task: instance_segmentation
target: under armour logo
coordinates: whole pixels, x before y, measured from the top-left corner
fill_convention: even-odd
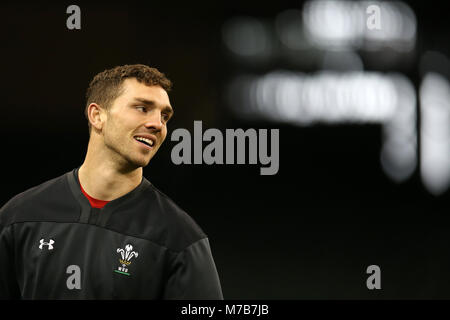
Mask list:
[[[52,239],[50,239],[49,242],[44,242],[44,239],[41,239],[40,242],[39,249],[42,250],[43,248],[43,246],[48,246],[48,250],[52,250],[54,249],[53,244],[56,242]]]

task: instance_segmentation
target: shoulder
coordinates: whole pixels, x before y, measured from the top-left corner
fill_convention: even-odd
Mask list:
[[[180,251],[201,239],[208,237],[202,229],[194,219],[194,218],[181,208],[170,198],[153,185],[151,184],[147,190],[153,194],[156,199],[156,202],[159,208],[160,217],[166,228],[167,236],[166,243],[169,248],[176,251]]]
[[[178,206],[172,199],[148,182],[148,186],[142,194],[142,199],[139,199],[140,205],[143,210],[139,210],[134,213],[140,215],[137,220],[142,222],[139,227],[140,233],[146,238],[158,244],[163,246],[172,251],[181,251],[199,240],[208,237],[205,233],[193,218],[185,211]]]
[[[0,224],[6,226],[18,222],[43,220],[48,219],[52,219],[51,214],[53,208],[61,208],[63,211],[69,204],[67,197],[69,196],[69,192],[66,176],[67,173],[60,176],[44,182],[38,185],[18,194],[9,200],[0,210]]]

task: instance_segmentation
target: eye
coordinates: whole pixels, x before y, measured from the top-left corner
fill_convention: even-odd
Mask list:
[[[142,112],[146,112],[146,107],[142,106],[137,106],[136,109],[141,111]]]
[[[167,122],[170,118],[170,114],[166,113],[161,114],[163,115],[164,122],[165,120]]]

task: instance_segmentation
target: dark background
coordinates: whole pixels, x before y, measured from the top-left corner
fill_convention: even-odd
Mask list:
[[[85,91],[94,74],[116,65],[142,63],[156,67],[174,81],[174,89],[170,96],[175,112],[165,144],[144,172],[146,177],[191,215],[208,235],[226,299],[369,299],[450,298],[450,243],[447,192],[438,196],[430,195],[422,184],[418,170],[405,182],[397,185],[383,173],[379,159],[381,140],[381,125],[320,125],[299,127],[278,123],[240,120],[228,111],[222,98],[224,85],[232,74],[235,66],[224,50],[221,40],[221,25],[230,17],[238,14],[270,19],[285,9],[302,9],[301,1],[180,3],[150,2],[104,3],[81,2],[2,4],[0,25],[1,89],[2,182],[1,205],[16,194],[81,165],[85,155],[88,138],[87,123],[83,115]],[[193,120],[203,120],[203,128],[280,128],[280,169],[276,176],[259,176],[259,165],[173,165],[169,153],[176,143],[170,140],[170,133],[177,128],[186,128],[193,132]],[[416,14],[418,23],[417,46],[413,64],[402,71],[418,89],[421,79],[417,66],[420,53],[430,48],[448,54],[448,13],[439,2],[407,2]],[[81,7],[81,30],[68,30],[66,8],[73,3]],[[381,290],[368,290],[366,268],[373,263],[381,268]]]

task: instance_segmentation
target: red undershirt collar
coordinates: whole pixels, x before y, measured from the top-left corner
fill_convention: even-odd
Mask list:
[[[92,207],[95,208],[102,208],[110,201],[100,200],[96,199],[87,194],[83,188],[81,184],[82,183],[79,183],[82,192],[86,197],[89,201]]]

